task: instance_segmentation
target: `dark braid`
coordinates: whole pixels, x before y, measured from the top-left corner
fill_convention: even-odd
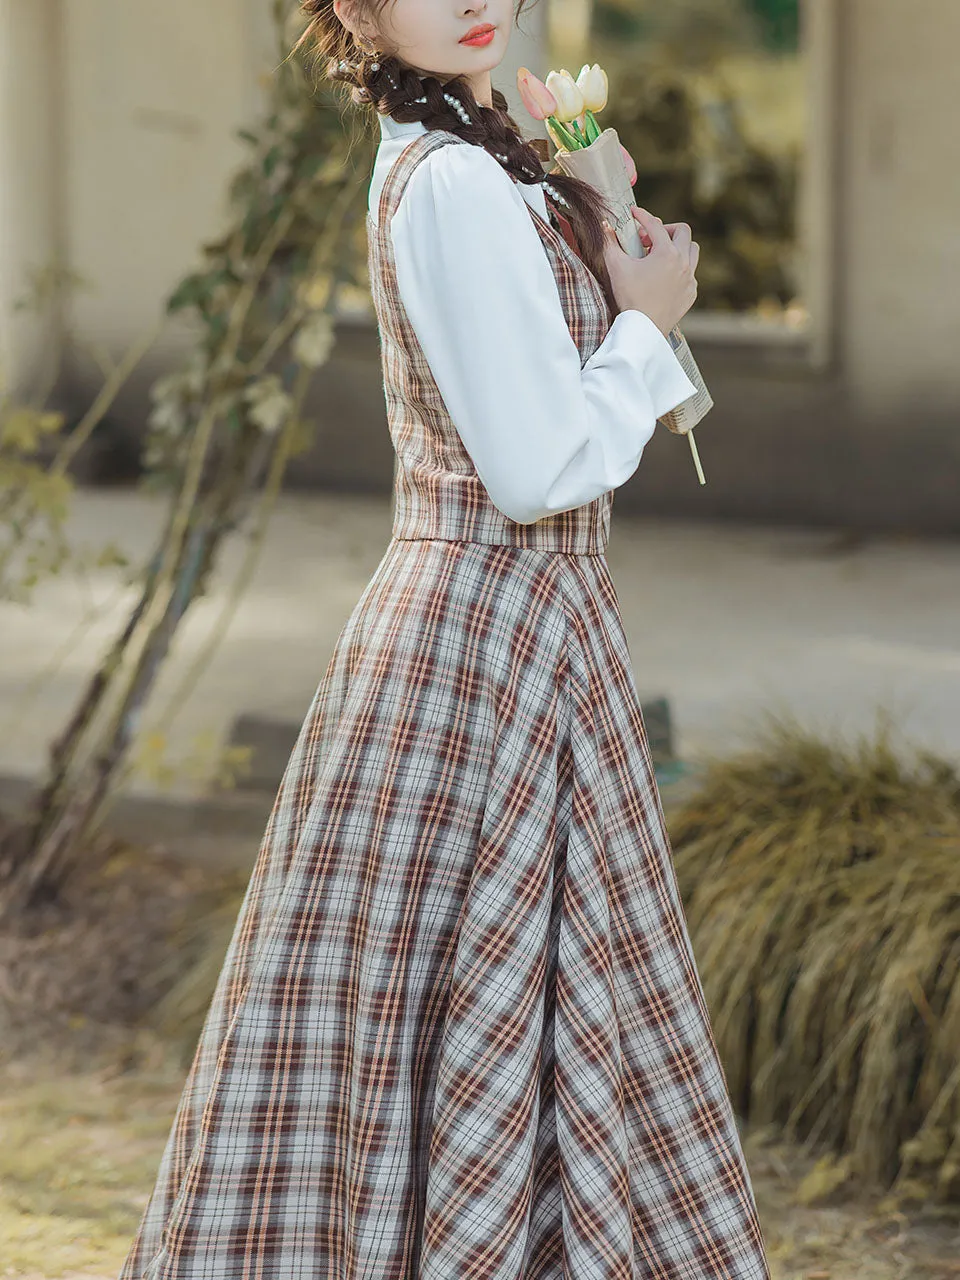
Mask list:
[[[545,172],[542,156],[536,142],[524,139],[501,91],[492,89],[492,107],[478,103],[467,80],[459,75],[443,82],[433,74],[423,76],[396,57],[361,48],[336,16],[331,0],[303,0],[301,10],[311,20],[299,44],[314,44],[329,79],[350,85],[350,99],[357,105],[369,105],[401,122],[421,121],[427,130],[446,130],[472,144],[484,147],[518,183],[543,185],[548,203],[567,219],[575,237],[579,255],[600,282],[612,318],[618,311],[604,259],[603,221],[611,213],[601,195],[591,185],[558,171]],[[519,0],[518,14],[526,1]]]

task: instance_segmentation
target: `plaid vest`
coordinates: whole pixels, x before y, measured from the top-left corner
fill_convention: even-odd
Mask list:
[[[413,138],[390,168],[381,192],[377,223],[368,217],[368,266],[371,291],[378,320],[387,419],[395,452],[393,537],[399,539],[450,539],[578,554],[603,554],[607,546],[613,490],[580,507],[544,518],[532,524],[518,524],[494,506],[457,431],[402,304],[398,290],[389,227],[409,176],[429,152],[442,145],[471,145],[448,130],[432,130]],[[561,233],[531,208],[530,211],[557,282],[565,319],[584,365],[603,340],[613,319],[599,283]]]

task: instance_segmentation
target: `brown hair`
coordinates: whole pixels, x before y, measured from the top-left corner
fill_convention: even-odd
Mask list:
[[[421,121],[428,130],[439,129],[449,131],[469,142],[483,146],[512,175],[525,184],[547,182],[567,202],[557,209],[569,221],[582,259],[598,280],[613,314],[618,312],[604,258],[604,236],[602,222],[610,213],[600,193],[589,184],[558,171],[547,174],[535,143],[525,141],[509,110],[505,95],[493,88],[491,108],[478,103],[465,77],[457,76],[442,82],[436,75],[419,76],[415,70],[393,55],[378,55],[360,47],[334,11],[333,0],[302,0],[301,11],[310,21],[296,49],[313,46],[328,78],[351,85],[350,98],[356,105],[374,105],[379,113],[388,114],[399,122]],[[354,0],[368,13],[379,14],[390,0]],[[446,92],[460,101],[470,123],[443,97]],[[518,0],[515,17],[519,17],[528,0]],[[548,189],[544,197],[557,207]]]

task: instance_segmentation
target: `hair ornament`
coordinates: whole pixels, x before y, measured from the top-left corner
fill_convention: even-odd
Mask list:
[[[554,201],[566,207],[569,207],[569,203],[556,189],[552,184],[545,180],[542,184],[544,188],[550,195]]]
[[[443,96],[447,103],[452,106],[459,116],[463,124],[468,125],[472,123],[468,112],[459,99],[448,93],[444,92]]]

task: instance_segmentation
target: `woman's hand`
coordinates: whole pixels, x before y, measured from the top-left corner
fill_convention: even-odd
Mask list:
[[[634,206],[631,210],[647,253],[644,258],[636,258],[621,248],[612,227],[608,227],[604,257],[619,310],[636,309],[646,313],[665,335],[670,333],[691,308],[697,297],[696,271],[700,253],[699,245],[692,240],[691,228],[685,223],[664,225],[660,219],[640,208]]]

